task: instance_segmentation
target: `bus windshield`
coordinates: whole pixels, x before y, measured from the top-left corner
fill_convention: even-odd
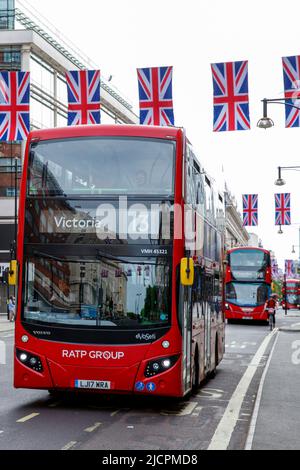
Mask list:
[[[100,257],[99,260],[61,259],[37,255],[29,257],[25,264],[24,320],[35,323],[40,322],[54,325],[113,328],[132,328],[136,329],[156,326],[165,326],[169,324],[171,313],[171,264],[167,258],[131,258],[119,260]]]
[[[286,296],[286,299],[288,303],[293,304],[297,304],[299,301],[299,295],[295,294],[290,294],[289,292]]]
[[[234,279],[247,280],[254,280],[258,279],[263,280],[265,277],[265,272],[267,267],[270,263],[269,255],[263,251],[252,249],[247,250],[236,250],[230,253],[229,257],[229,261],[232,275]]]
[[[35,196],[57,196],[80,195],[140,195],[145,194],[171,196],[174,192],[174,180],[175,142],[159,139],[146,139],[119,137],[86,137],[32,142],[30,150],[28,181],[28,196]]]
[[[263,283],[240,283],[232,282],[227,284],[226,285],[226,300],[230,303],[240,306],[247,306],[252,307],[264,304],[268,298],[269,288],[267,284]]]

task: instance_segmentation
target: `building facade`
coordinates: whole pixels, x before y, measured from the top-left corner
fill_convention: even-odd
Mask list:
[[[16,71],[21,70],[30,72],[31,89],[30,96],[30,117],[31,129],[62,127],[67,125],[67,89],[65,77],[65,72],[69,70],[92,69],[102,68],[95,64],[72,44],[68,44],[65,40],[55,36],[56,32],[46,26],[43,19],[40,24],[37,16],[30,17],[30,10],[17,8],[18,4],[15,0],[0,0],[0,70]],[[24,142],[0,142],[0,285],[3,280],[2,273],[10,259],[10,252],[15,237],[16,205],[22,169],[22,162],[25,146]],[[139,120],[138,116],[133,112],[133,107],[108,81],[101,77],[101,120],[102,124],[117,123],[137,124]]]
[[[226,250],[236,247],[243,246],[248,246],[249,242],[249,235],[247,231],[243,225],[242,217],[237,208],[237,204],[235,198],[229,191],[227,187],[225,189],[225,218],[226,222],[225,239]]]

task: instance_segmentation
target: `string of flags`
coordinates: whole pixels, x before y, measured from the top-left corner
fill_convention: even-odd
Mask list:
[[[275,201],[275,225],[291,225],[291,197],[290,193],[278,193],[274,195]],[[243,214],[243,226],[258,226],[258,194],[242,194]]]
[[[299,260],[296,260],[286,259],[284,265],[284,275],[285,273],[287,280],[288,278],[293,279],[300,279],[300,265]],[[283,273],[281,269],[279,268],[277,260],[274,258],[271,259],[272,279],[275,280],[281,280],[282,278]]]
[[[248,60],[231,62],[215,63],[211,64],[211,68],[213,83],[213,132],[247,130],[251,128],[249,109]],[[20,141],[26,139],[30,129],[30,72],[0,71],[0,141]],[[151,125],[171,126],[175,124],[172,90],[173,72],[173,66],[138,68],[137,73],[139,98],[140,124]],[[101,123],[100,94],[100,70],[78,70],[66,72],[66,77],[68,100],[68,126],[85,124],[92,125]],[[285,99],[286,127],[300,127],[300,110],[292,107],[295,100],[300,99],[300,56],[282,57],[283,78]],[[257,225],[257,210],[245,214],[245,225]]]

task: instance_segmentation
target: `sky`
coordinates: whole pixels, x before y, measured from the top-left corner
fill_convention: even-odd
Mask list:
[[[262,98],[283,98],[283,81],[281,57],[300,54],[299,24],[300,4],[299,0],[290,0],[287,5],[283,1],[223,0],[112,0],[108,2],[97,0],[78,1],[62,0],[22,0],[25,4],[33,6],[93,60],[99,67],[104,77],[113,76],[112,82],[131,102],[138,113],[138,93],[136,67],[173,65],[173,95],[175,124],[186,128],[188,137],[197,151],[201,163],[211,176],[222,186],[223,174],[231,192],[235,195],[239,210],[242,211],[242,194],[259,194],[259,225],[248,229],[260,237],[265,248],[275,251],[279,264],[283,268],[284,259],[290,259],[300,254],[299,240],[300,218],[300,173],[296,171],[283,172],[287,184],[281,188],[274,185],[278,166],[300,165],[299,146],[300,128],[285,129],[284,106],[275,104],[268,105],[268,114],[275,122],[275,128],[265,130],[256,128],[257,121],[262,117]],[[213,133],[212,129],[213,113],[213,95],[210,63],[248,59],[251,130]],[[275,225],[274,192],[291,192],[292,225],[284,228],[281,236]],[[296,245],[296,255],[292,255],[292,245]]]

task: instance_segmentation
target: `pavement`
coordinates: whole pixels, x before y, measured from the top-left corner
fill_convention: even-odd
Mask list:
[[[290,313],[285,318],[283,312],[279,312],[278,319],[282,320],[287,322],[285,326],[280,327],[264,373],[258,393],[256,403],[248,437],[248,449],[259,450],[300,450],[300,402],[299,398],[300,382],[300,313],[298,312],[294,315]]]
[[[0,313],[0,332],[5,332],[14,330],[14,323],[7,320],[7,314],[5,313]]]

